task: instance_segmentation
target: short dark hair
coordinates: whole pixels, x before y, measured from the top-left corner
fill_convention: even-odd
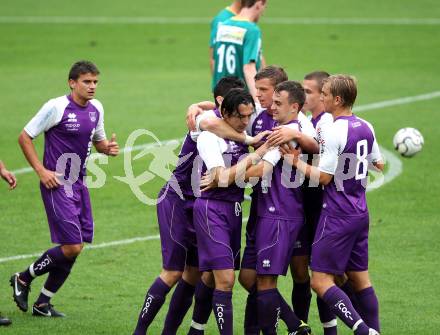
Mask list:
[[[280,83],[288,80],[288,76],[284,69],[282,67],[275,65],[271,65],[262,69],[258,72],[257,73],[254,78],[257,82],[257,80],[265,79],[269,79],[274,87]]]
[[[249,8],[253,6],[256,2],[261,1],[264,3],[262,4],[266,3],[266,0],[241,0],[241,8]]]
[[[279,84],[275,87],[275,92],[279,94],[283,91],[286,91],[288,94],[288,100],[290,104],[294,103],[298,103],[299,107],[299,110],[301,110],[304,104],[306,98],[303,86],[299,82],[295,81],[286,81]]]
[[[220,80],[216,85],[213,92],[214,96],[214,100],[217,107],[219,107],[219,105],[216,98],[219,96],[224,97],[231,89],[238,88],[246,88],[245,84],[243,80],[235,76],[228,76],[220,79]]]
[[[304,76],[304,80],[314,80],[317,82],[319,90],[321,91],[324,84],[324,82],[330,75],[328,72],[324,71],[315,71],[310,73],[309,73]]]
[[[356,80],[353,76],[339,74],[337,75],[333,75],[325,80],[325,84],[329,83],[330,92],[334,97],[339,96],[342,100],[342,106],[347,108],[351,108],[354,104],[357,96],[357,85]]]
[[[240,88],[234,88],[229,91],[224,97],[221,107],[221,112],[223,117],[229,117],[234,115],[238,115],[238,107],[242,104],[247,105],[251,104],[255,110],[255,103],[251,95],[247,90]]]
[[[101,73],[100,72],[96,66],[96,65],[89,61],[83,60],[82,60],[73,64],[69,72],[69,76],[68,79],[76,80],[78,79],[80,75],[90,73],[95,75],[99,75]]]

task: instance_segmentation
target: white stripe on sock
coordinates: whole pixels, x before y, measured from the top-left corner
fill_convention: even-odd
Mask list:
[[[37,276],[34,271],[34,263],[32,263],[29,267],[29,271],[30,273],[33,278],[36,278]]]
[[[337,319],[334,319],[328,322],[322,323],[323,328],[328,328],[337,327]]]
[[[192,320],[191,323],[191,327],[197,330],[204,331],[206,327],[206,324],[200,324]]]
[[[48,290],[43,287],[41,290],[41,293],[50,298],[52,298],[53,297],[55,293],[52,292]]]
[[[362,322],[363,324],[363,320],[361,319],[359,319],[354,325],[352,328],[353,331],[356,331],[358,327]]]

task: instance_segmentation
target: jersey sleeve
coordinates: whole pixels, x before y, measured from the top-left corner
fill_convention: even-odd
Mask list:
[[[204,162],[208,170],[208,171],[216,167],[226,167],[222,155],[223,151],[220,140],[224,141],[218,137],[214,134],[207,131],[203,131],[199,136],[197,142],[197,148],[200,156]]]
[[[243,65],[248,64],[252,62],[257,62],[260,54],[261,44],[261,32],[258,27],[254,27],[246,32],[243,50]]]
[[[277,147],[273,149],[272,149],[265,154],[262,158],[265,161],[269,163],[274,166],[278,163],[281,158],[281,154],[278,147]]]
[[[299,112],[298,115],[298,121],[301,127],[301,131],[302,133],[307,135],[316,139],[317,137],[316,131],[311,121],[301,112]]]
[[[318,169],[323,172],[329,174],[334,175],[336,171],[341,147],[340,139],[342,135],[335,131],[335,127],[329,128],[323,134],[320,158]]]
[[[208,110],[210,111],[205,111],[201,114],[196,117],[196,132],[200,132],[204,130],[200,128],[200,123],[204,120],[210,118],[218,118],[213,110]]]
[[[31,138],[35,138],[43,132],[45,132],[56,125],[60,122],[63,115],[63,110],[57,108],[55,99],[51,99],[43,105],[36,115],[32,118],[24,128],[24,130]]]
[[[92,104],[96,107],[99,112],[99,117],[98,122],[93,139],[94,142],[98,142],[102,141],[106,139],[106,136],[104,126],[104,110],[103,106],[98,100],[94,99],[93,101],[92,99]]]

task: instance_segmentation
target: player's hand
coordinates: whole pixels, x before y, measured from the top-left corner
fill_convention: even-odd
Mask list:
[[[202,177],[200,182],[200,186],[201,192],[204,192],[214,188],[218,187],[218,185],[217,183],[210,172],[208,170]]]
[[[279,147],[279,149],[282,155],[283,155],[283,159],[289,163],[287,164],[289,164],[296,168],[298,163],[301,152],[300,148],[297,149],[290,143],[286,144],[284,144]]]
[[[263,143],[262,141],[264,137],[265,137],[272,133],[270,130],[267,130],[260,133],[253,137],[249,136],[246,139],[246,144],[253,146],[255,148],[256,148],[260,147]]]
[[[59,177],[62,176],[54,171],[52,171],[45,169],[41,170],[43,171],[38,172],[38,175],[42,184],[48,189],[58,188],[58,187],[62,185],[61,180],[60,182]]]
[[[258,147],[258,149],[254,152],[257,154],[261,157],[263,157],[271,148],[268,143],[267,141]]]
[[[113,133],[110,141],[108,142],[107,147],[107,155],[110,156],[117,156],[119,153],[119,146],[117,142],[116,141],[116,137],[115,133]]]
[[[269,135],[267,140],[268,140],[270,146],[275,147],[275,146],[279,146],[292,140],[296,140],[301,136],[301,132],[295,129],[290,128],[288,127],[280,126],[272,129],[273,130],[272,134]]]
[[[9,189],[11,190],[16,188],[17,184],[17,182],[16,178],[13,173],[12,173],[5,168],[1,169],[0,170],[0,174],[1,178],[5,180],[9,185]]]
[[[203,111],[197,104],[192,104],[194,105],[189,106],[186,116],[186,123],[189,130],[190,131],[196,131],[196,117],[204,112]]]

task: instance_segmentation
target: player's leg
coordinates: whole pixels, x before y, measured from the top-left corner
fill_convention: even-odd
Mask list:
[[[177,331],[183,320],[192,303],[196,285],[200,278],[200,274],[198,267],[186,266],[181,279],[178,282],[170,301],[168,311],[166,316],[162,335],[173,335],[177,333]]]
[[[259,334],[260,329],[258,324],[257,291],[256,280],[257,276],[255,268],[256,264],[255,263],[254,269],[250,268],[241,268],[239,273],[239,277],[238,279],[243,288],[244,288],[248,291],[248,295],[246,301],[244,323],[244,331],[245,335],[250,335]],[[249,266],[249,261],[247,255],[246,250],[248,246],[246,246],[242,262],[242,266]]]
[[[213,295],[212,306],[217,323],[218,328],[221,335],[233,335],[233,316],[232,295],[232,291],[235,280],[235,276],[234,269],[222,269],[220,270],[213,270],[213,272],[215,283],[215,288]]]
[[[193,221],[193,211],[194,201],[191,199],[186,199],[184,203],[184,211],[180,214],[185,216],[176,222],[181,223],[172,225],[173,236],[177,239],[179,235],[179,241],[186,249],[185,269],[182,276],[177,285],[170,300],[168,311],[165,320],[164,327],[162,333],[164,335],[171,335],[176,333],[192,303],[196,285],[200,279],[201,274],[198,268],[198,257],[197,244]]]
[[[58,262],[58,265],[49,271],[49,274],[39,296],[33,306],[32,313],[36,316],[42,316],[61,317],[65,314],[55,311],[50,303],[51,298],[55,295],[67,279],[76,260],[83,248],[83,244],[71,244],[67,245],[62,245],[61,249],[65,257],[64,262]]]
[[[256,261],[255,236],[256,230],[257,210],[256,212],[257,202],[254,193],[251,196],[252,198],[249,218],[246,227],[246,245],[243,254],[238,280],[242,286],[248,291],[248,296],[246,300],[244,323],[244,331],[245,335],[250,335],[259,334],[259,328],[257,314],[257,295],[256,280],[257,276],[256,269]]]
[[[358,335],[365,335],[369,334],[370,329],[360,316],[352,304],[349,298],[335,283],[335,275],[343,275],[349,262],[350,254],[357,239],[359,232],[362,228],[354,218],[338,217],[332,217],[323,215],[320,220],[314,243],[312,247],[312,260],[311,264],[312,274],[311,286],[317,294],[346,325]]]
[[[346,287],[351,286],[354,292],[354,299],[356,302],[356,307],[360,315],[369,326],[379,332],[380,331],[379,312],[379,305],[378,300],[370,280],[368,270],[368,246],[369,218],[367,214],[365,216],[358,218],[357,225],[362,227],[359,233],[355,244],[353,247],[347,267],[347,273],[349,280],[346,285]]]
[[[162,270],[160,274],[146,292],[145,299],[139,314],[137,323],[134,334],[144,334],[166,300],[166,296],[174,285],[181,279],[185,266],[187,251],[184,242],[180,239],[182,235],[180,233],[185,224],[184,201],[175,194],[170,191],[163,197],[164,188],[159,193],[158,199],[162,199],[157,206],[157,216],[161,241],[162,255]]]
[[[301,321],[295,314],[292,309],[277,290],[277,279],[278,275],[286,275],[293,248],[299,229],[302,224],[302,220],[298,220],[298,222],[265,218],[258,218],[256,237],[257,257],[257,289],[259,317],[260,327],[264,327],[264,333],[271,333],[276,331],[275,327],[278,317],[282,319],[286,324],[289,332],[297,332],[297,334],[308,334],[310,329],[307,325],[303,325]]]
[[[188,335],[203,335],[210,315],[212,311],[212,301],[214,290],[215,285],[214,278],[212,272],[204,272],[200,280],[197,284],[195,289],[195,293],[193,313],[190,331],[189,329]]]
[[[309,257],[307,254],[303,255],[294,255],[291,260],[290,265],[291,273],[293,280],[292,299],[292,303],[293,309],[296,315],[303,321],[307,322],[309,313],[311,298],[312,297],[310,285],[309,267]]]
[[[70,253],[68,249],[64,248],[67,256],[64,253],[61,245],[82,245],[83,241],[82,237],[81,226],[78,215],[79,211],[75,203],[80,197],[76,191],[72,197],[67,197],[63,189],[47,190],[42,185],[41,189],[42,199],[45,206],[47,216],[51,235],[52,242],[59,245],[45,251],[39,258],[23,271],[15,274],[11,277],[10,282],[13,289],[13,297],[18,307],[23,311],[27,311],[28,307],[28,295],[31,284],[34,278],[45,274],[56,268],[70,270],[73,265],[75,258],[75,253]],[[56,277],[65,276],[65,272],[63,275],[59,274],[55,274]],[[80,247],[71,247],[78,249],[80,253]]]

